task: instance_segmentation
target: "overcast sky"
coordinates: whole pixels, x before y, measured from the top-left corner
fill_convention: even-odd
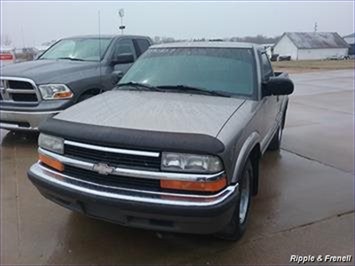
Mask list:
[[[1,34],[6,34],[11,38],[13,45],[18,47],[39,45],[44,42],[73,35],[98,34],[98,10],[101,15],[101,33],[118,33],[119,20],[118,10],[123,7],[125,11],[124,23],[127,27],[126,33],[147,35],[152,37],[157,36],[162,36],[187,39],[192,38],[219,38],[236,36],[240,37],[261,34],[272,37],[279,35],[286,31],[313,31],[314,23],[318,22],[318,31],[332,31],[337,32],[341,35],[346,35],[354,32],[354,1],[313,2],[189,2],[61,2],[1,2]]]

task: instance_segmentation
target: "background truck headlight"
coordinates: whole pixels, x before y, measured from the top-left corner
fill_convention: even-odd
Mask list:
[[[38,143],[39,147],[56,153],[63,154],[64,152],[64,139],[62,138],[52,136],[41,133],[39,136]]]
[[[66,99],[72,98],[73,96],[73,92],[64,84],[47,84],[43,85],[39,85],[39,89],[43,99],[46,100]]]
[[[193,154],[177,153],[163,152],[162,157],[161,170],[168,171],[180,172],[201,173],[215,173],[223,170],[223,164],[221,160],[217,156],[207,155],[197,155]]]

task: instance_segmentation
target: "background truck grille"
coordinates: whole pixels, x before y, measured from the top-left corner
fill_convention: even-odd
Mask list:
[[[30,81],[27,81],[12,79],[1,78],[0,87],[0,100],[4,102],[38,102],[38,100],[36,88]]]
[[[160,181],[155,179],[137,178],[129,177],[114,175],[102,175],[95,172],[66,165],[63,173],[80,180],[91,182],[98,184],[107,186],[125,188],[146,190],[155,191],[160,191]]]
[[[109,166],[128,168],[132,169],[136,169],[151,170],[160,171],[161,157],[152,157],[136,155],[123,154],[104,151],[89,149],[81,147],[65,144],[65,155],[72,158],[80,160],[88,161],[96,163],[102,162],[111,165]]]

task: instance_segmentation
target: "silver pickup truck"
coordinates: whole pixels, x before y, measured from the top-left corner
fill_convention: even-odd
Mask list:
[[[259,159],[267,149],[275,150],[279,149],[285,121],[288,99],[287,95],[293,93],[293,83],[285,73],[274,73],[265,51],[252,44],[220,42],[195,42],[157,45],[151,47],[142,55],[121,80],[115,89],[78,104],[48,120],[40,127],[39,146],[39,161],[32,166],[28,173],[29,178],[45,197],[69,209],[81,212],[89,216],[125,225],[155,230],[204,234],[214,234],[225,239],[236,240],[242,236],[246,228],[252,196],[257,194],[259,179]]]

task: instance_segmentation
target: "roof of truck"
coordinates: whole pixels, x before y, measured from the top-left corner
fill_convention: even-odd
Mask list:
[[[159,44],[151,46],[151,48],[186,48],[190,47],[199,48],[250,48],[257,47],[258,45],[250,43],[233,42],[215,41],[206,41],[204,42],[181,42],[169,43]]]
[[[134,38],[135,36],[135,38],[139,37],[148,38],[150,37],[139,35],[122,35],[106,34],[98,35],[100,34],[96,34],[92,35],[82,35],[67,37],[61,39],[67,39],[84,38],[112,38],[110,39],[116,38],[127,37]]]

